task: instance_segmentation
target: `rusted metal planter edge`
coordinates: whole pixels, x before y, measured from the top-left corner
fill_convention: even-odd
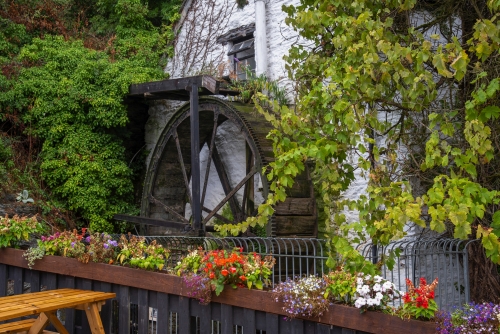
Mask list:
[[[128,286],[148,290],[188,297],[188,290],[185,286],[182,278],[173,275],[99,263],[93,263],[83,264],[75,259],[57,256],[46,256],[42,259],[36,261],[33,270],[41,271]],[[331,305],[328,311],[321,318],[300,318],[302,319],[345,328],[372,333],[389,334],[399,334],[405,332],[415,334],[435,333],[435,323],[412,320],[403,320],[397,317],[377,312],[366,312],[362,314],[356,308],[343,305]],[[241,307],[287,316],[283,309],[283,303],[276,303],[271,293],[265,291],[242,289],[233,289],[228,287],[218,296],[214,296],[212,301],[233,306]],[[22,257],[23,251],[10,248],[0,249],[0,264],[14,266],[28,269],[27,261]]]

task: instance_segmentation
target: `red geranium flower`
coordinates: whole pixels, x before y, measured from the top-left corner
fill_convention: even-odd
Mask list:
[[[227,276],[228,275],[228,271],[226,269],[222,269],[224,270],[221,270],[221,274],[224,276]]]

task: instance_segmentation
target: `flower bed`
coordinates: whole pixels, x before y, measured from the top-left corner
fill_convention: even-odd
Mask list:
[[[35,262],[33,269],[36,270],[82,278],[176,295],[189,297],[190,290],[185,284],[182,278],[164,273],[147,271],[137,269],[92,262],[85,264],[72,258],[53,256],[46,256]],[[372,333],[396,334],[407,332],[416,333],[435,333],[435,324],[431,322],[425,322],[413,320],[402,320],[397,317],[377,312],[368,311],[361,314],[359,309],[342,305],[330,305],[322,317],[297,317],[299,318],[326,324]],[[271,292],[239,288],[237,289],[224,289],[220,295],[211,297],[213,302],[267,312],[287,316],[283,310],[284,304],[275,300]],[[8,248],[0,249],[0,263],[23,268],[28,268],[28,263],[22,256],[24,251]]]

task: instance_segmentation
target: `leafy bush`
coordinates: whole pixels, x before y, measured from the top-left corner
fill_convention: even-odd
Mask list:
[[[148,3],[138,0],[114,0],[92,1],[91,11],[78,1],[68,0],[64,6],[48,1],[9,2],[0,6],[0,19],[0,36],[5,35],[5,43],[0,44],[0,121],[11,121],[15,131],[39,140],[42,144],[40,153],[42,177],[55,195],[53,199],[65,204],[64,209],[72,210],[89,223],[92,230],[112,232],[116,229],[111,222],[114,214],[121,212],[133,213],[137,210],[133,203],[133,172],[129,166],[123,141],[127,139],[128,110],[122,99],[127,95],[130,84],[156,80],[164,78],[165,53],[169,53],[165,42],[173,37],[171,24],[178,16],[179,0],[166,2],[154,1]],[[50,16],[42,18],[46,25],[26,21],[24,16],[8,17],[25,10],[33,14],[42,11]],[[3,160],[4,142],[0,142],[0,182],[6,173]],[[72,18],[89,22],[84,25],[72,22]],[[51,5],[53,10],[43,11],[42,7]],[[29,29],[22,25],[11,22],[23,22]],[[35,156],[40,152],[28,152]]]
[[[127,264],[133,267],[148,270],[162,270],[165,264],[165,260],[169,258],[169,250],[165,249],[154,240],[151,243],[147,244],[144,237],[138,237],[129,234],[128,236],[122,235],[118,245],[120,249],[117,258],[120,264]]]
[[[43,225],[39,223],[36,216],[30,218],[26,217],[20,217],[16,215],[12,218],[5,217],[1,218],[0,216],[0,247],[18,247],[22,241],[28,241],[33,233],[38,233],[36,234],[42,233],[44,229]]]
[[[340,268],[339,270],[331,272],[324,276],[324,279],[328,284],[325,295],[325,298],[329,298],[333,300],[343,302],[348,304],[352,304],[356,291],[356,276],[347,272]]]

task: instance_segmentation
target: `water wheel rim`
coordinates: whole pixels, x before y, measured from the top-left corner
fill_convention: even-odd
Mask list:
[[[268,193],[268,186],[267,179],[261,172],[263,167],[267,165],[268,161],[263,157],[262,150],[262,146],[269,146],[271,143],[263,143],[256,138],[250,126],[242,113],[235,108],[229,103],[213,97],[201,97],[199,101],[200,125],[212,117],[213,123],[213,128],[209,132],[206,126],[200,129],[200,151],[204,144],[210,145],[210,154],[215,154],[211,146],[217,147],[214,143],[214,135],[218,126],[228,121],[232,122],[240,131],[244,138],[246,145],[251,153],[251,168],[250,172],[247,165],[245,189],[247,189],[246,183],[253,182],[253,174],[259,174],[262,182],[262,194],[265,199]],[[147,217],[151,216],[151,205],[155,204],[154,195],[155,187],[158,182],[159,170],[163,158],[169,148],[172,149],[175,143],[177,151],[181,145],[179,139],[179,128],[182,132],[182,136],[186,134],[187,124],[189,121],[189,103],[186,103],[178,109],[170,119],[160,135],[152,155],[148,168],[145,181],[141,206],[141,216]],[[211,211],[208,218],[203,220],[204,225],[212,217],[216,216],[219,206]],[[181,166],[184,182],[186,183],[186,168]],[[241,215],[235,218],[235,222],[244,220],[245,216]],[[186,223],[188,223],[184,217],[176,216],[177,220]],[[202,183],[203,197],[207,181],[204,179]],[[183,157],[181,153],[178,159],[180,164],[182,165]],[[184,137],[184,147],[187,147],[186,143],[190,143],[190,139],[187,141]],[[242,205],[244,210],[246,203],[244,196]],[[206,178],[202,172],[199,178]],[[188,189],[190,188],[185,184],[183,188]],[[211,132],[209,138],[206,136]],[[240,184],[243,180],[238,183],[241,189]],[[226,197],[227,193],[225,189]]]

